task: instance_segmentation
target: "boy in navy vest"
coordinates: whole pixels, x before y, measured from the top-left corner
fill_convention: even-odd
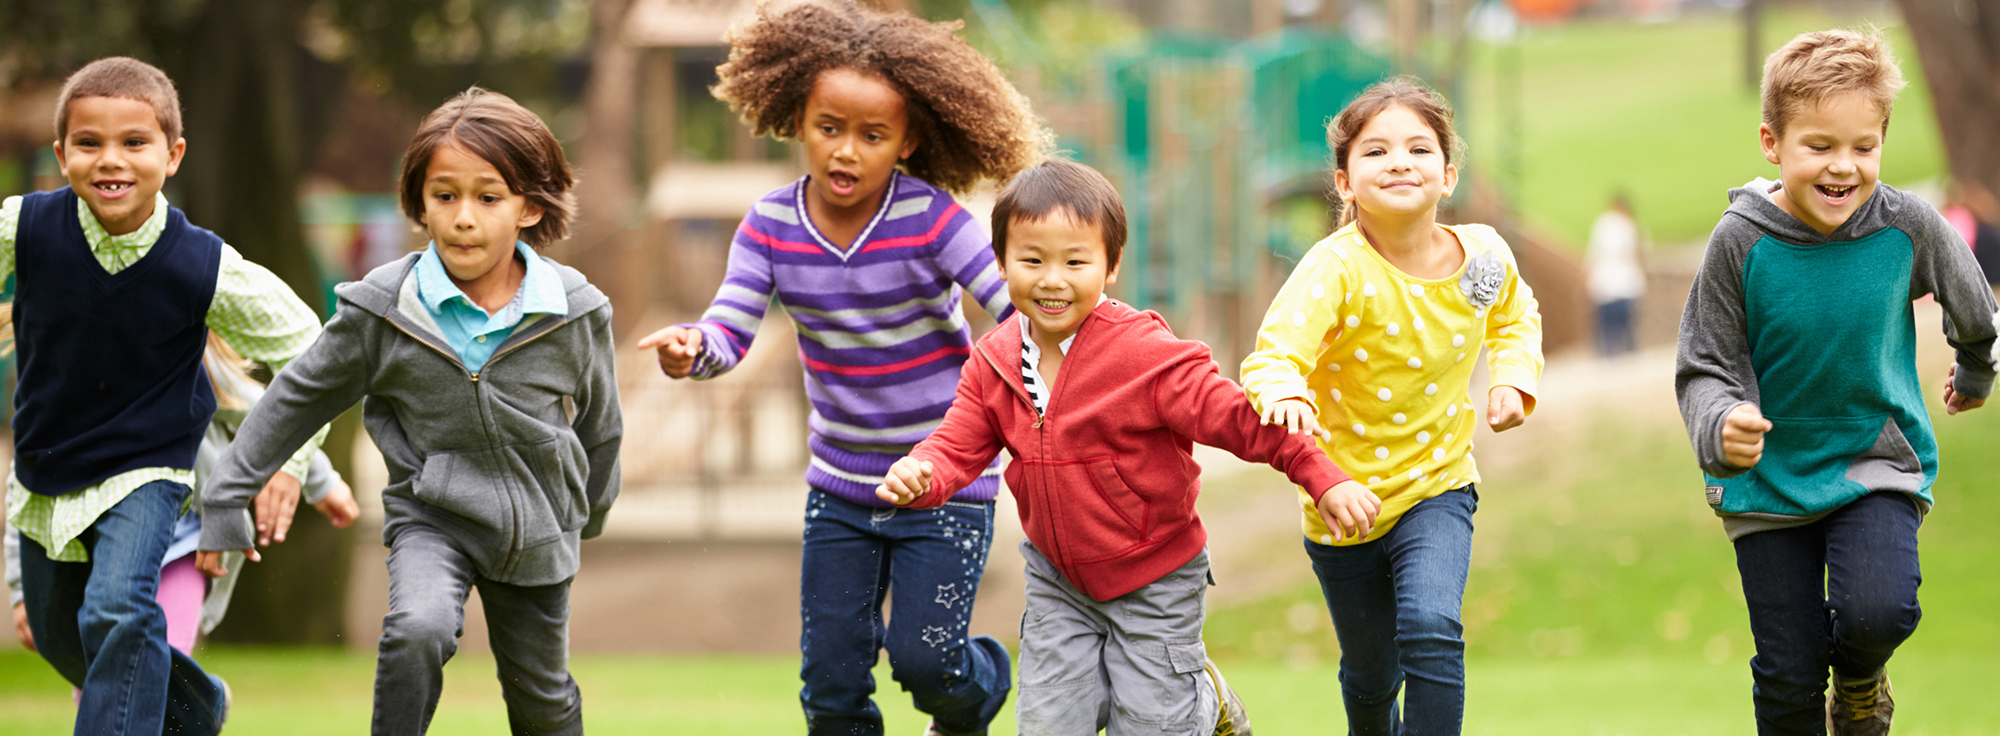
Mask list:
[[[200,362],[209,328],[244,355],[279,370],[318,336],[318,318],[283,282],[168,206],[160,190],[185,153],[176,89],[159,69],[128,58],[107,58],[88,65],[67,79],[57,110],[55,153],[70,187],[6,199],[0,206],[0,276],[18,274],[14,326],[19,353],[14,472],[8,489],[8,518],[19,531],[26,618],[38,652],[81,691],[75,734],[214,734],[226,716],[227,688],[169,645],[155,590],[176,520],[189,505],[195,453],[217,402]],[[257,516],[265,536],[282,538],[314,440],[267,490]]]

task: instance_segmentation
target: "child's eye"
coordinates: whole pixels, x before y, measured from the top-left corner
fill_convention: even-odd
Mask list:
[[[1814,145],[1808,145],[1808,147],[1811,151],[1823,153],[1830,150],[1830,146]]]
[[[1363,156],[1376,156],[1385,155],[1386,151],[1379,149],[1370,149],[1364,152]]]
[[[453,199],[453,195],[446,192],[439,192],[432,195],[441,202],[448,202]]]
[[[872,143],[881,142],[884,138],[881,134],[871,133],[866,136],[866,140]]]
[[[1432,152],[1428,147],[1423,147],[1419,146],[1412,149],[1412,154],[1426,155]]]
[[[818,127],[820,132],[825,135],[832,135],[836,132],[834,127],[830,125],[822,125]]]
[[[1876,148],[1872,146],[1861,146],[1856,148],[1857,153],[1868,154],[1874,152]]]
[[[499,202],[502,200],[498,195],[486,194],[481,197],[481,202],[488,204],[494,204]]]
[[[132,138],[125,141],[126,146],[135,148],[144,146],[147,142],[145,139]]]

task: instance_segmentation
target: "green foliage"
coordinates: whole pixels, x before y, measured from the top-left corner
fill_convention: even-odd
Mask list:
[[[1632,192],[1635,216],[1657,243],[1702,242],[1726,207],[1725,190],[1759,176],[1776,178],[1776,167],[1765,162],[1758,147],[1759,104],[1756,92],[1743,83],[1742,26],[1734,14],[1711,14],[1657,25],[1620,20],[1593,20],[1526,29],[1519,49],[1521,98],[1514,103],[1499,99],[1503,49],[1486,43],[1475,47],[1468,99],[1458,101],[1470,147],[1467,169],[1502,180],[1508,104],[1520,110],[1518,212],[1581,250],[1592,219],[1606,208],[1613,189]],[[1768,54],[1802,31],[1880,23],[1887,29],[1910,86],[1900,95],[1884,153],[1882,179],[1895,186],[1943,174],[1944,158],[1927,87],[1913,42],[1894,16],[1855,18],[1789,6],[1767,13],[1761,45]]]

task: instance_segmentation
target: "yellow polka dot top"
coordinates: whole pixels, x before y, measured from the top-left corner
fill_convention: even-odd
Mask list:
[[[1420,501],[1479,480],[1470,441],[1487,398],[1469,396],[1469,386],[1482,345],[1490,350],[1488,361],[1493,384],[1513,386],[1525,394],[1531,411],[1542,364],[1540,319],[1531,289],[1521,280],[1511,249],[1492,228],[1482,225],[1444,226],[1464,247],[1466,259],[1458,274],[1439,280],[1418,279],[1399,271],[1370,246],[1352,223],[1316,244],[1301,260],[1273,302],[1259,331],[1256,350],[1242,364],[1242,383],[1258,411],[1277,401],[1296,398],[1309,402],[1334,439],[1319,445],[1336,464],[1384,501],[1374,531],[1364,539],[1344,539],[1342,545],[1380,539],[1403,513]],[[1335,544],[1304,489],[1299,491],[1307,540]]]

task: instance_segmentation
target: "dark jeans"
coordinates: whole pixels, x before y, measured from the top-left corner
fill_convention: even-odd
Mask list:
[[[1862,497],[1810,525],[1749,534],[1734,541],[1757,654],[1751,661],[1755,707],[1759,734],[1823,734],[1825,698],[1829,668],[1843,677],[1868,677],[1884,666],[1898,646],[1913,633],[1922,615],[1916,594],[1921,581],[1917,544],[1920,516],[1911,497],[1898,492],[1878,492]]]
[[[1012,686],[1008,652],[996,639],[967,636],[974,601],[991,542],[994,502],[950,502],[938,509],[876,509],[855,504],[814,488],[807,501],[801,580],[802,703],[811,735],[882,735],[882,714],[870,698],[876,688],[871,669],[886,646],[894,677],[913,697],[914,705],[950,733],[981,733],[1002,707]],[[885,627],[882,606],[891,594],[893,615]]]
[[[1637,299],[1620,299],[1597,305],[1597,344],[1600,355],[1610,356],[1636,350],[1636,343],[1634,319]]]
[[[1376,736],[1460,734],[1464,705],[1464,668],[1461,609],[1469,568],[1472,517],[1477,507],[1477,491],[1469,485],[1420,502],[1396,520],[1394,527],[1379,539],[1355,546],[1328,546],[1306,540],[1305,547],[1326,598],[1341,648],[1340,681],[1351,736]],[[1405,718],[1399,718],[1396,698],[1407,683]]]
[[[79,736],[176,734],[208,736],[219,731],[225,702],[219,680],[204,672],[190,657],[168,646],[165,614],[155,599],[161,562],[190,489],[175,482],[158,481],[141,486],[97,519],[79,538],[89,553],[89,562],[76,563],[51,561],[42,545],[23,534],[20,540],[22,583],[28,620],[39,652],[67,680],[81,689],[74,732]]]
[[[388,560],[391,612],[385,617],[379,646],[372,733],[378,736],[424,734],[434,714],[441,693],[444,664],[454,655],[463,626],[463,607],[472,586],[479,590],[512,735],[571,736],[583,733],[580,691],[567,669],[568,582],[530,587],[509,585],[479,578],[470,559],[443,533],[419,524],[402,525],[391,542]]]

